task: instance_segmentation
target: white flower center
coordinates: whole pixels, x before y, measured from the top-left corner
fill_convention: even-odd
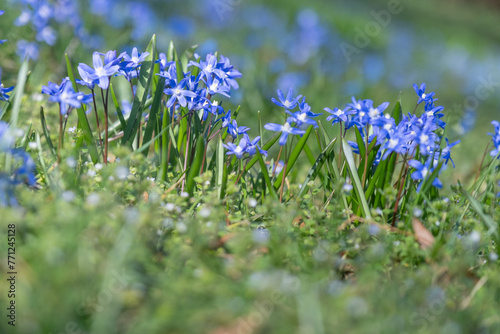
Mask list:
[[[299,121],[304,122],[307,118],[307,114],[305,113],[303,113],[298,116],[298,120],[301,120]]]
[[[427,142],[429,138],[429,136],[424,134],[423,133],[420,137],[420,142],[423,143],[427,143]]]
[[[422,95],[422,99],[425,99],[426,98],[426,94],[424,92]]]
[[[282,131],[285,132],[290,133],[291,126],[290,125],[287,121],[283,127],[282,126]]]
[[[174,95],[181,95],[182,91],[180,88],[175,88],[174,91]]]
[[[235,150],[236,153],[240,153],[244,150],[239,146],[237,146]]]
[[[398,145],[399,141],[400,140],[394,139],[390,139],[389,142],[389,148],[392,149],[393,149]]]
[[[100,77],[104,76],[105,74],[104,68],[103,67],[99,67],[95,69],[96,74]]]
[[[424,167],[421,173],[422,173],[423,178],[425,178],[428,174],[429,171],[427,167]]]
[[[392,128],[392,124],[391,123],[387,123],[384,125],[384,129],[386,130],[390,130]]]

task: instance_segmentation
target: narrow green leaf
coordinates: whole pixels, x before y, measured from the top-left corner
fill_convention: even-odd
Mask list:
[[[369,208],[360,179],[359,178],[355,164],[353,155],[352,150],[349,144],[344,140],[343,140],[342,144],[348,168],[350,172],[353,182],[354,189],[361,203],[361,207],[365,217],[368,219],[371,219],[370,209]]]
[[[188,171],[186,182],[186,189],[189,194],[193,195],[195,184],[195,177],[199,176],[202,163],[204,156],[204,151],[206,143],[204,136],[199,136],[197,140],[195,153],[192,164],[189,168],[189,173]]]
[[[156,123],[157,116],[162,106],[163,86],[164,88],[166,78],[161,77],[158,83],[157,89],[155,93],[152,106],[149,113],[149,116],[145,132],[144,133],[142,146],[144,146],[144,142],[148,142],[152,136]],[[147,149],[143,153],[147,155]]]
[[[194,45],[184,51],[180,58],[180,62],[182,66],[182,70],[185,72],[187,72],[187,66],[189,62],[189,61],[194,55],[196,48],[197,50],[198,45]]]
[[[313,126],[309,126],[309,127],[306,132],[300,139],[294,148],[288,160],[287,164],[287,168],[286,168],[282,170],[278,176],[274,184],[274,186],[276,189],[280,187],[283,179],[283,174],[285,170],[286,169],[286,174],[284,175],[285,179],[286,177],[292,169],[295,163],[303,149],[313,129]]]
[[[126,122],[119,104],[116,97],[112,83],[110,83],[109,89],[110,89],[112,97],[113,102],[115,106],[116,111],[118,118],[123,130],[126,128]]]
[[[49,130],[48,130],[45,117],[43,107],[41,107],[40,110],[40,116],[42,128],[44,135],[51,151],[55,159],[57,159],[57,152],[51,140]]]
[[[354,126],[356,138],[356,141],[358,145],[359,149],[359,154],[361,158],[360,161],[364,161],[365,157],[366,149],[365,144],[360,132],[359,128],[356,126]]]
[[[498,223],[495,223],[495,222],[492,217],[484,213],[480,202],[478,201],[473,197],[464,189],[460,186],[460,189],[462,193],[467,199],[476,213],[480,216],[481,220],[485,223],[488,230],[487,235],[489,236],[494,234],[498,239]]]
[[[394,119],[396,124],[397,124],[401,121],[402,117],[402,111],[401,100],[398,100],[393,110],[392,115]]]
[[[136,91],[129,119],[128,120],[127,125],[124,131],[124,135],[122,139],[122,144],[130,143],[134,138],[139,127],[143,109],[151,86],[154,66],[154,60],[156,57],[156,35],[153,36],[146,50],[149,54],[142,64],[138,79]]]
[[[337,138],[334,138],[326,147],[321,153],[316,160],[314,164],[310,170],[306,178],[302,184],[302,186],[299,192],[298,197],[302,198],[306,191],[308,187],[307,185],[310,181],[314,180],[319,173],[326,159],[331,153]]]
[[[96,164],[99,160],[99,154],[96,147],[95,142],[85,111],[84,107],[76,109],[78,117],[78,124],[81,128],[83,132],[83,136],[88,148],[92,161]],[[78,93],[78,86],[77,86],[70,60],[67,54],[65,54],[68,76],[70,77],[74,91]]]
[[[270,179],[269,174],[264,161],[260,152],[257,149],[256,155],[259,160],[260,165],[261,167],[261,171],[270,194],[274,199],[277,199],[278,197],[274,187],[273,186]]]
[[[216,185],[218,189],[218,196],[220,200],[223,196],[224,189],[223,185],[224,175],[225,166],[224,161],[224,148],[222,144],[223,144],[221,137],[219,135],[218,146],[217,144],[216,155],[216,173],[217,171]],[[227,176],[226,179],[227,181]]]

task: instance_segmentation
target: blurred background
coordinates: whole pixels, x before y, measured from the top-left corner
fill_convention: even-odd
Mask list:
[[[226,110],[242,104],[239,122],[256,129],[256,111],[261,110],[268,122],[277,121],[282,117],[270,101],[278,89],[287,90],[291,87],[306,97],[314,112],[322,112],[324,107],[342,107],[354,96],[359,99],[372,98],[376,105],[386,101],[391,102],[390,110],[400,97],[405,113],[413,112],[417,98],[411,85],[426,82],[428,91],[435,91],[449,125],[446,136],[452,141],[462,139],[452,155],[457,165],[456,171],[446,171],[445,178],[466,179],[477,169],[490,138],[486,133],[493,130],[490,121],[500,118],[500,30],[496,27],[500,21],[500,4],[492,0],[471,1],[459,0],[374,0],[316,1],[280,0],[151,0],[147,1],[111,0],[9,0],[1,6],[5,13],[0,19],[0,38],[8,40],[1,47],[2,83],[6,86],[14,85],[21,59],[26,56],[32,58],[30,88],[36,100],[41,85],[49,81],[59,82],[66,74],[63,53],[68,53],[74,64],[81,62],[90,63],[92,51],[144,49],[153,33],[157,34],[160,52],[166,50],[171,39],[180,51],[196,44],[200,55],[216,51],[230,58],[235,67],[243,73],[239,89],[225,105]],[[36,117],[37,109],[33,108],[32,114]]]

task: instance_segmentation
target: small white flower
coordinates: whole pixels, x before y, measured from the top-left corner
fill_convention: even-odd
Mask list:
[[[250,198],[248,204],[251,207],[256,207],[257,205],[257,200],[253,198]]]
[[[100,201],[101,200],[99,194],[95,193],[92,193],[88,195],[86,199],[86,203],[91,206],[96,206]]]
[[[67,202],[71,202],[75,199],[75,195],[74,192],[67,190],[62,193],[62,199]]]
[[[189,197],[189,193],[185,192],[181,192],[180,196],[184,198],[188,198]]]
[[[166,210],[169,211],[173,211],[175,209],[175,205],[172,203],[167,203],[165,206]]]
[[[204,207],[199,211],[199,215],[204,218],[206,218],[210,216],[211,210],[209,208],[205,207]]]
[[[33,150],[37,148],[37,144],[34,142],[29,142],[28,147]]]

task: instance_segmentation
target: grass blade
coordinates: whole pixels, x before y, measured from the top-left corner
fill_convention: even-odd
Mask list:
[[[43,107],[41,107],[40,110],[40,116],[43,133],[45,137],[51,151],[55,159],[57,159],[57,153],[55,148],[51,140],[49,130],[48,130],[45,117]]]
[[[83,136],[88,148],[92,161],[96,164],[99,160],[99,154],[96,147],[95,142],[85,111],[83,107],[76,109],[78,118],[78,124],[81,128],[83,132]],[[78,92],[78,87],[75,78],[71,63],[67,54],[65,54],[68,75],[72,83],[72,86],[75,92]]]
[[[310,170],[305,180],[302,184],[302,186],[299,192],[298,197],[302,198],[303,194],[306,192],[307,188],[307,184],[312,180],[314,180],[319,173],[324,163],[327,158],[331,153],[333,148],[336,141],[335,137],[327,146],[320,155],[319,155],[314,164]]]
[[[290,155],[290,157],[288,160],[287,167],[282,170],[278,176],[274,184],[274,188],[279,188],[281,185],[282,181],[284,177],[286,178],[290,171],[293,167],[295,163],[303,149],[313,129],[313,126],[309,126],[309,127],[306,132],[300,139]],[[286,168],[286,173],[283,178],[283,173],[285,172],[285,171]]]
[[[365,197],[364,190],[362,186],[357,172],[351,147],[344,139],[342,144],[348,168],[350,172],[353,182],[354,190],[358,196],[364,216],[368,219],[371,219],[371,216],[369,207]]]
[[[158,83],[157,89],[155,93],[152,106],[149,114],[149,118],[147,124],[146,129],[144,133],[142,146],[145,146],[144,142],[149,142],[150,138],[152,137],[153,131],[156,125],[157,116],[162,105],[161,102],[163,94],[163,88],[165,84],[165,78],[161,77]],[[147,154],[147,150],[145,150],[143,154]]]
[[[264,161],[260,152],[257,149],[256,154],[256,155],[259,161],[261,167],[261,171],[270,194],[274,199],[278,199],[278,196],[275,189],[272,184],[270,179],[269,174]]]

